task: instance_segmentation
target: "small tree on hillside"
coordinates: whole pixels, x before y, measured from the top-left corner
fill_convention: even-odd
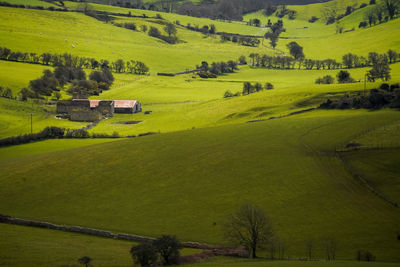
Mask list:
[[[287,46],[289,50],[291,55],[295,58],[296,61],[298,61],[305,58],[305,56],[303,52],[303,47],[301,47],[298,43],[294,42],[292,42],[287,45]]]
[[[168,34],[169,37],[174,36],[176,36],[177,30],[174,24],[170,23],[169,23],[164,27],[164,31]]]
[[[350,83],[354,82],[354,81],[353,77],[352,79],[349,72],[347,71],[340,71],[337,75],[337,79],[339,83]]]
[[[84,267],[88,267],[90,264],[90,263],[92,260],[90,257],[86,256],[83,257],[78,259],[78,262],[84,265],[86,266]]]
[[[170,265],[179,263],[180,254],[179,250],[182,247],[179,241],[175,236],[163,235],[163,236],[159,238],[153,242],[154,246],[156,249],[160,254],[163,259],[163,263],[166,265]]]
[[[257,249],[261,248],[265,245],[269,244],[273,236],[273,232],[271,223],[269,219],[261,209],[251,204],[245,204],[239,208],[236,212],[230,215],[228,220],[224,227],[225,233],[228,239],[237,244],[243,246],[247,248],[251,254],[251,257],[256,258],[257,254],[256,253]]]

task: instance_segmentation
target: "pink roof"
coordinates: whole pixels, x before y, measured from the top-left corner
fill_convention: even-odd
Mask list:
[[[90,104],[90,107],[93,108],[97,107],[99,104],[99,102],[102,100],[89,100]]]
[[[117,108],[130,108],[134,107],[134,106],[136,102],[135,100],[114,100],[114,107]]]
[[[114,102],[114,108],[133,108],[136,103],[136,100],[113,100]],[[101,100],[97,100],[79,99],[73,99],[73,101],[88,101],[90,104],[90,108],[94,108],[98,106],[100,101],[103,101]]]

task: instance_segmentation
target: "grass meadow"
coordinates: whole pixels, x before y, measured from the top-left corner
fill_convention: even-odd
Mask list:
[[[222,75],[215,79],[204,79],[191,75],[172,77],[155,76],[156,72],[175,72],[193,68],[202,61],[225,61],[254,53],[277,53],[268,47],[250,48],[222,41],[218,38],[178,28],[179,44],[171,45],[140,32],[116,27],[75,12],[56,12],[0,7],[0,44],[15,51],[65,53],[100,59],[141,60],[150,66],[150,75],[115,74],[115,81],[111,89],[93,99],[138,99],[149,114],[117,115],[98,124],[89,132],[111,134],[115,131],[124,136],[153,132],[160,134],[145,137],[118,139],[50,140],[9,147],[0,148],[0,213],[18,217],[155,237],[165,234],[175,234],[182,240],[229,245],[223,234],[223,225],[228,215],[244,202],[251,202],[261,207],[271,218],[275,231],[286,247],[286,255],[292,259],[304,258],[306,253],[305,240],[315,240],[315,259],[324,259],[323,239],[332,238],[337,242],[337,262],[257,261],[226,258],[215,258],[193,266],[352,266],[398,266],[400,244],[397,239],[400,222],[398,210],[360,185],[345,168],[334,152],[349,142],[361,143],[360,150],[343,152],[345,161],[379,190],[394,200],[399,201],[399,129],[400,113],[396,110],[318,110],[286,117],[289,113],[317,106],[327,99],[364,91],[364,76],[368,68],[348,70],[357,82],[350,84],[317,85],[314,80],[325,75],[337,76],[338,70],[272,70],[242,66],[233,74]],[[85,254],[93,258],[95,266],[131,266],[129,251],[131,243],[21,226],[0,225],[0,266],[32,266],[77,265],[77,259]],[[335,25],[326,26],[323,22],[308,23],[310,15],[320,16],[324,8],[333,4],[342,11],[348,5],[366,2],[335,0],[327,3],[288,7],[298,11],[298,16],[294,21],[284,20],[287,31],[279,41],[278,48],[287,52],[286,44],[294,40],[304,47],[306,57],[316,59],[334,58],[340,60],[343,54],[350,52],[365,56],[371,51],[383,52],[400,47],[399,19],[368,28],[335,35]],[[36,101],[25,102],[0,98],[0,138],[29,133],[31,129],[30,118],[32,113],[34,133],[52,125],[74,129],[85,127],[88,123],[56,119],[55,106]],[[92,4],[98,10],[153,16],[159,13],[168,21],[201,26],[215,24],[218,31],[262,35],[266,29],[247,26],[245,22],[225,22],[166,13]],[[11,88],[15,94],[49,67],[38,65],[0,61],[0,86]],[[274,84],[274,89],[239,97],[223,99],[224,91],[241,92],[244,81]],[[366,7],[341,20],[346,30],[354,27],[370,7]],[[371,250],[379,263],[354,263],[357,250]],[[132,22],[162,28],[160,20],[118,17],[117,22]],[[392,83],[400,82],[400,63],[391,64]],[[245,20],[257,17],[265,22],[268,18],[260,12],[245,15]],[[377,88],[382,81],[366,84],[367,89]],[[12,0],[12,2],[38,4],[35,0]],[[78,3],[66,1],[66,5],[71,9],[77,8]],[[262,251],[259,256],[268,257],[268,251]],[[141,121],[137,124],[126,124],[127,121]],[[245,123],[251,120],[265,120],[255,123]],[[185,249],[184,254],[195,253]]]

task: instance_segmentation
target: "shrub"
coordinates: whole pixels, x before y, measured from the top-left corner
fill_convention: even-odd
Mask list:
[[[361,9],[362,8],[366,7],[368,5],[366,3],[362,3],[359,8]]]
[[[154,37],[159,38],[161,35],[160,30],[159,32],[158,28],[151,26],[148,32],[148,35]]]
[[[319,18],[314,16],[312,16],[309,20],[310,23],[312,23],[316,22]]]
[[[332,76],[328,75],[325,76],[321,78],[318,78],[316,81],[317,84],[333,84],[334,82],[334,78]]]
[[[274,89],[274,88],[273,84],[272,84],[268,82],[265,84],[265,88],[266,90],[270,90]]]
[[[227,90],[224,94],[224,98],[229,98],[234,96],[234,94],[229,90]]]
[[[365,28],[369,25],[368,24],[366,21],[362,21],[362,23],[361,21],[358,27],[361,28]]]
[[[337,79],[339,83],[351,83],[355,82],[353,78],[351,77],[349,72],[347,71],[340,71],[337,75]]]
[[[155,248],[152,243],[142,243],[140,244],[132,247],[130,251],[130,253],[135,264],[139,264],[142,266],[151,266],[156,263],[157,259],[157,253]]]
[[[46,139],[63,138],[65,131],[65,129],[56,127],[46,127],[44,130],[38,133],[28,134],[19,136],[15,136],[3,139],[0,139],[0,147],[5,146],[23,144],[28,143],[32,141],[34,141]]]
[[[163,259],[163,263],[166,265],[178,264],[179,262],[180,254],[179,250],[182,246],[179,241],[175,236],[163,235],[163,236],[159,238],[153,242],[154,246],[156,249],[160,254]]]

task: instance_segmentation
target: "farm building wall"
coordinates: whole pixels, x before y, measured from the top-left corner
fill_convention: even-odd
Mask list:
[[[99,111],[87,109],[75,109],[71,111],[70,116],[70,120],[73,121],[82,121],[89,122],[98,121],[102,119],[102,116]]]

